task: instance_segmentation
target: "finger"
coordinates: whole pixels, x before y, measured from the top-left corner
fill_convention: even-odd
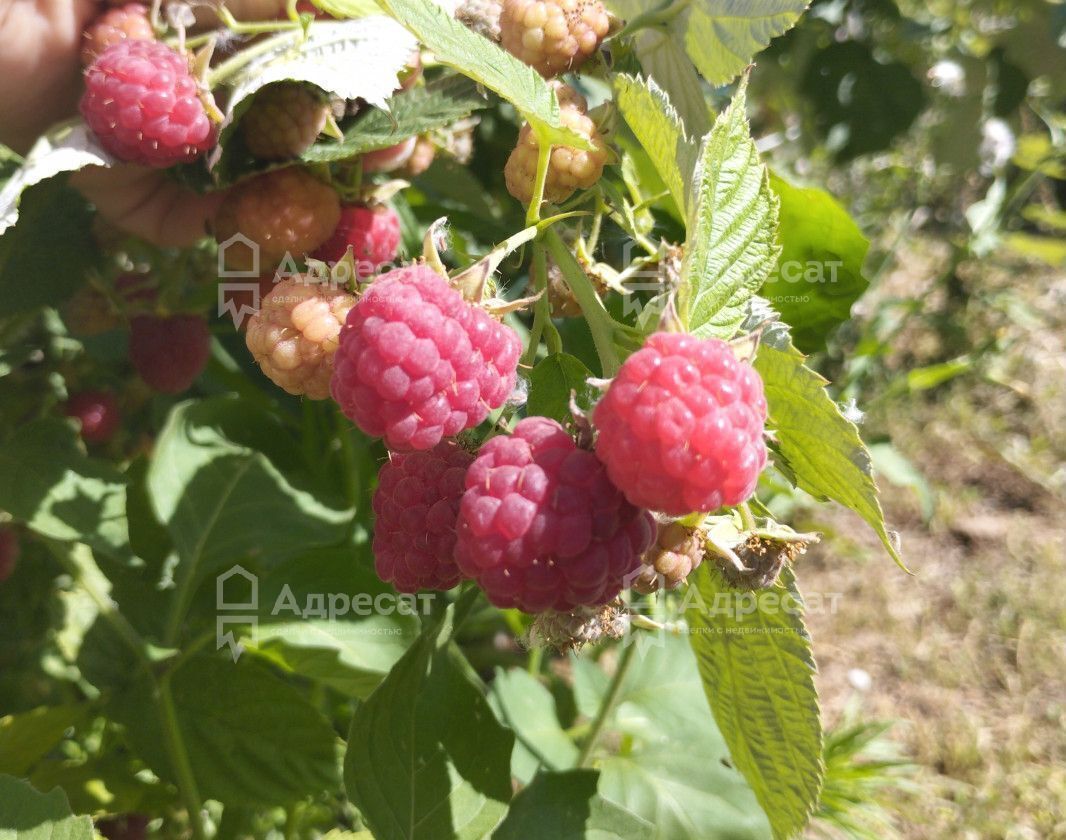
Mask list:
[[[0,0],[0,94],[0,141],[19,152],[25,152],[38,136],[51,125],[75,113],[79,94],[81,69],[79,55],[82,32],[95,13],[97,5],[93,0]]]
[[[161,247],[189,247],[206,235],[208,224],[225,194],[221,192],[201,194],[170,180],[162,172],[132,165],[109,168],[89,167],[74,174],[70,182],[94,205],[101,216],[124,231],[141,237]]]

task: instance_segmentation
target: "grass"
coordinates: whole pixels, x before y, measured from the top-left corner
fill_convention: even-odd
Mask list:
[[[842,721],[858,706],[864,719],[896,721],[886,736],[919,768],[910,784],[890,783],[886,804],[899,835],[910,840],[1066,840],[1066,502],[1066,276],[1021,264],[966,266],[963,280],[973,292],[953,327],[972,347],[991,337],[996,345],[968,374],[934,390],[914,392],[897,389],[874,403],[864,431],[889,436],[895,447],[920,469],[936,494],[935,513],[926,522],[917,496],[908,489],[883,486],[888,520],[901,534],[906,561],[917,574],[910,578],[896,569],[859,521],[843,511],[810,510],[801,527],[823,530],[827,540],[798,564],[799,580],[806,593],[840,593],[836,607],[809,616],[821,670],[819,682],[828,724]],[[929,362],[946,349],[935,317],[915,320],[893,345],[899,357],[888,362],[901,371]],[[877,291],[885,297],[936,293],[920,286],[928,275],[900,272]],[[870,676],[868,689],[855,668]]]

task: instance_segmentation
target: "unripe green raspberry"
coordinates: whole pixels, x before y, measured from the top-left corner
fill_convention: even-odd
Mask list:
[[[599,0],[504,0],[500,21],[501,43],[504,48],[548,78],[576,69],[595,53],[610,28],[610,20],[607,10]]]
[[[288,393],[318,400],[329,396],[329,385],[341,327],[355,302],[354,296],[345,291],[310,282],[304,276],[299,275],[278,283],[262,301],[258,312],[250,320],[246,336],[246,344],[266,376]]]
[[[247,147],[253,156],[261,160],[282,160],[296,157],[310,147],[325,126],[330,113],[330,105],[321,94],[307,86],[296,82],[283,82],[270,85],[257,92],[250,108],[241,122],[240,127]]]
[[[560,118],[564,126],[589,139],[593,149],[584,150],[566,146],[554,147],[551,152],[544,192],[544,201],[556,204],[563,202],[579,189],[587,189],[595,185],[601,176],[608,157],[607,145],[592,120],[573,103],[581,96],[567,88],[559,95],[561,107]],[[505,179],[508,192],[525,205],[532,200],[539,154],[539,144],[531,128],[527,123],[520,132],[516,147],[512,152],[505,166]]]
[[[661,588],[675,589],[685,582],[687,578],[703,561],[705,548],[703,535],[697,530],[686,527],[676,521],[659,529],[656,543],[642,558],[643,566],[640,573],[631,583],[631,588],[642,594],[649,594]]]

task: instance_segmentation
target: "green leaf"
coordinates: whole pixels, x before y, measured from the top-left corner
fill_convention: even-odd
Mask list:
[[[801,89],[813,106],[816,126],[837,158],[845,160],[887,148],[893,139],[907,130],[925,107],[925,88],[902,62],[880,63],[868,46],[856,40],[842,43],[833,43],[812,55],[801,81]]]
[[[299,475],[282,469],[292,454],[284,452],[287,441],[292,453],[297,447],[272,418],[240,400],[224,397],[182,403],[174,408],[158,438],[147,481],[154,509],[169,531],[180,560],[173,575],[178,589],[169,627],[173,641],[195,586],[206,576],[252,555],[266,562],[276,562],[313,547],[338,543],[346,534],[351,512],[332,508],[295,483]]]
[[[510,758],[514,736],[499,724],[460,653],[451,643],[455,607],[449,606],[442,620],[424,632],[377,689],[357,710],[352,723],[344,766],[345,785],[350,799],[359,809],[377,840],[452,838],[463,840],[482,838],[500,822],[511,794]]]
[[[637,33],[635,39],[635,51],[645,75],[656,82],[666,94],[676,110],[690,137],[702,137],[712,129],[713,112],[704,94],[704,87],[682,43],[666,32],[649,29]]]
[[[887,531],[869,456],[855,425],[846,418],[826,390],[827,380],[804,365],[805,357],[791,345],[787,329],[779,323],[764,331],[754,363],[763,381],[768,405],[768,425],[774,434],[776,455],[780,458],[800,489],[823,501],[831,499],[858,513],[874,530],[893,559],[902,567],[902,560]]]
[[[0,840],[94,840],[93,821],[87,816],[73,817],[66,795],[59,787],[46,794],[40,793],[27,782],[7,776],[0,776]]]
[[[753,593],[734,591],[709,563],[698,569],[686,599],[686,619],[693,630],[690,639],[710,707],[730,749],[731,758],[752,787],[773,828],[775,840],[794,837],[805,827],[816,806],[824,775],[818,698],[813,678],[815,668],[810,639],[802,621],[802,603],[791,570],[786,568],[774,589]]]
[[[89,165],[108,166],[116,161],[104,151],[86,125],[79,120],[74,120],[56,127],[40,138],[27,155],[21,166],[7,181],[0,192],[0,235],[6,232],[18,222],[23,195],[31,188],[64,173],[75,171]],[[2,159],[6,170],[11,159],[6,156]],[[48,253],[48,257],[54,260],[54,254]],[[56,242],[62,242],[62,238],[56,237]],[[49,277],[51,283],[57,278]]]
[[[397,86],[397,78],[417,46],[415,39],[394,21],[382,15],[379,8],[374,16],[356,20],[315,22],[305,39],[302,31],[290,31],[275,36],[260,46],[265,52],[259,54],[228,81],[233,86],[227,102],[226,118],[216,151],[212,156],[212,171],[218,183],[230,183],[240,175],[263,167],[248,151],[243,138],[236,129],[260,89],[273,83],[295,81],[312,85],[333,96],[349,101],[360,100],[383,109]]]
[[[683,217],[691,205],[689,194],[699,152],[698,146],[687,137],[686,130],[668,97],[652,78],[647,80],[619,74],[614,81],[617,106],[668,188]]]
[[[336,788],[339,782],[337,739],[328,720],[295,689],[246,656],[235,662],[200,653],[185,661],[170,677],[176,733],[185,747],[191,770],[201,797],[215,799],[226,805],[273,807]],[[177,777],[172,766],[151,685],[143,680],[113,700],[112,713],[123,724],[136,751],[161,778],[174,782]]]
[[[741,2],[734,0],[694,0],[679,17],[678,27],[684,29],[684,41],[687,52],[704,78],[713,85],[721,85],[731,81],[749,65],[756,54],[766,47],[772,39],[788,31],[798,20],[809,4],[810,0],[748,0]]]
[[[86,456],[71,423],[51,417],[22,426],[0,449],[0,507],[41,535],[65,542],[83,542],[102,552],[119,557],[129,557],[129,539],[126,515],[126,489],[123,476],[108,463]]]
[[[684,638],[644,633],[628,641],[641,646],[622,684],[616,713],[609,722],[594,763],[601,771],[599,794],[650,822],[655,827],[644,835],[649,840],[769,840],[770,829],[745,779],[728,765],[729,753],[707,705],[693,654]],[[597,666],[585,657],[573,657],[576,696],[584,714],[595,713],[607,688],[607,681]],[[613,743],[623,745],[617,754],[604,752],[603,745]]]
[[[321,140],[304,153],[303,159],[308,162],[331,162],[395,144],[409,137],[451,124],[488,105],[488,101],[470,80],[458,75],[448,75],[426,85],[398,95],[387,102],[387,110],[372,109],[357,117],[351,125],[345,127],[343,141]]]
[[[231,80],[232,91],[228,108],[230,112],[255,91],[268,84],[291,80],[309,83],[344,100],[361,99],[372,105],[383,106],[397,85],[397,77],[418,45],[408,32],[388,18],[379,14],[357,20],[319,21],[309,29],[305,38],[302,31],[288,32],[273,37],[268,43],[260,45],[261,51]]]
[[[652,30],[661,33],[661,37],[683,45],[689,57],[706,80],[716,87],[728,83],[750,65],[754,56],[768,45],[770,41],[792,27],[809,5],[809,0],[692,0],[688,3],[667,1],[657,4],[664,12],[667,19]],[[610,0],[609,5],[621,15],[631,19],[649,10],[647,0]],[[644,68],[651,75],[655,75],[649,67]],[[643,61],[644,55],[638,52]]]
[[[84,282],[88,274],[101,260],[91,233],[92,214],[86,201],[59,177],[28,188],[20,197],[20,204],[12,212],[19,223],[12,222],[0,239],[0,318],[41,307],[61,304]]]
[[[379,0],[382,7],[412,33],[433,53],[436,60],[471,78],[510,102],[544,139],[551,143],[588,149],[587,140],[562,126],[556,96],[539,73],[490,41],[467,28],[433,0]]]
[[[592,374],[580,360],[563,352],[549,356],[537,363],[530,374],[530,391],[527,406],[527,414],[550,417],[564,423],[571,419],[570,399],[572,391],[576,393],[576,402],[580,407],[587,408],[592,404],[592,389],[587,380]]]
[[[850,317],[851,306],[865,291],[869,283],[861,271],[870,244],[847,212],[833,197],[823,190],[796,188],[778,177],[771,176],[770,185],[780,202],[778,238],[781,248],[777,269],[762,287],[760,294],[769,299],[792,329],[793,340],[799,349],[807,353],[825,349],[826,336],[831,330]]]
[[[506,818],[492,836],[493,840],[643,840],[651,835],[652,827],[649,822],[600,796],[597,790],[599,773],[592,770],[574,770],[563,773],[541,773],[515,797]]]
[[[544,685],[523,669],[514,668],[508,670],[498,669],[491,684],[489,699],[499,719],[515,733],[516,741],[511,763],[514,776],[520,781],[528,784],[542,767],[551,770],[565,770],[575,766],[578,756],[578,748],[562,728],[557,717],[555,699]]]
[[[251,653],[263,657],[284,669],[329,686],[349,696],[365,698],[376,688],[418,635],[419,623],[416,613],[422,604],[411,595],[398,596],[373,573],[370,558],[358,555],[348,546],[303,554],[272,571],[260,583],[259,620],[257,631],[241,642]],[[338,615],[326,619],[294,616],[293,603],[303,609],[312,595],[320,596]]]
[[[175,790],[157,779],[149,780],[141,772],[143,765],[129,754],[128,749],[91,757],[83,761],[53,761],[40,763],[28,779],[39,791],[59,787],[66,793],[75,812],[93,815],[111,814],[160,813],[178,806]]]
[[[26,712],[0,718],[0,773],[23,777],[39,761],[47,755],[62,739],[66,730],[77,724],[85,717],[87,710],[83,705],[70,704],[60,706],[42,707]]]
[[[720,115],[710,134],[705,137],[695,177],[697,187],[696,202],[690,213],[678,303],[682,321],[691,332],[701,337],[731,338],[744,319],[746,305],[773,270],[779,251],[776,240],[778,201],[770,188],[767,172],[760,160],[745,117],[746,94],[743,86],[726,111]]]

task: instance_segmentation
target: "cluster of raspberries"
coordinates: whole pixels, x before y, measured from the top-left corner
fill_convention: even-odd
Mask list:
[[[462,578],[474,579],[495,606],[532,612],[569,612],[610,603],[627,585],[643,593],[678,586],[704,559],[701,535],[674,522],[659,530],[650,510],[673,516],[738,504],[750,496],[767,457],[763,436],[767,410],[760,379],[750,365],[737,359],[728,343],[660,332],[627,360],[592,413],[598,436],[594,450],[582,446],[556,421],[537,416],[521,420],[511,433],[490,437],[474,456],[450,440],[410,454],[394,454],[381,471],[374,505],[377,521],[374,545],[378,574],[404,591],[452,587]]]
[[[763,438],[768,409],[759,375],[724,342],[660,332],[626,360],[591,414],[595,445],[550,419],[530,416],[473,450],[457,438],[503,407],[515,390],[522,346],[518,335],[425,264],[385,270],[396,258],[402,237],[397,213],[374,202],[342,203],[335,188],[301,165],[281,166],[239,182],[222,199],[212,226],[230,269],[271,271],[287,259],[308,260],[308,272],[273,283],[269,273],[260,278],[263,296],[247,326],[246,344],[265,375],[290,394],[334,401],[364,434],[383,439],[389,450],[374,497],[376,572],[402,591],[451,588],[466,578],[476,581],[494,605],[536,613],[583,615],[612,603],[626,586],[642,592],[679,586],[703,559],[703,536],[675,521],[659,527],[659,520],[736,505],[749,498],[768,457]],[[81,112],[103,146],[122,161],[167,168],[203,156],[218,140],[210,97],[193,75],[188,57],[157,40],[144,4],[128,3],[108,10],[85,34],[83,58],[87,68]],[[466,0],[457,17],[549,79],[560,107],[560,122],[585,142],[551,148],[542,199],[557,205],[598,182],[608,158],[608,147],[579,92],[553,78],[593,58],[613,23],[599,0]],[[284,81],[256,91],[238,128],[245,151],[262,162],[294,162],[330,123],[333,105],[316,87]],[[210,357],[210,333],[200,317],[139,314],[131,318],[130,360],[142,379],[157,392],[176,393],[190,386]],[[117,424],[118,404],[107,393],[87,392],[74,395],[66,408],[88,443],[106,444]],[[399,170],[414,176],[432,161],[434,146],[427,138],[413,138],[364,154],[360,165],[366,174]],[[540,151],[538,137],[527,124],[505,166],[506,187],[521,203],[532,203]],[[565,283],[552,280],[553,308],[560,316],[574,310]],[[355,268],[344,284],[320,282],[314,261],[328,262],[335,282],[341,265]],[[413,61],[400,88],[416,82],[420,66]],[[255,248],[230,246],[238,236]]]

